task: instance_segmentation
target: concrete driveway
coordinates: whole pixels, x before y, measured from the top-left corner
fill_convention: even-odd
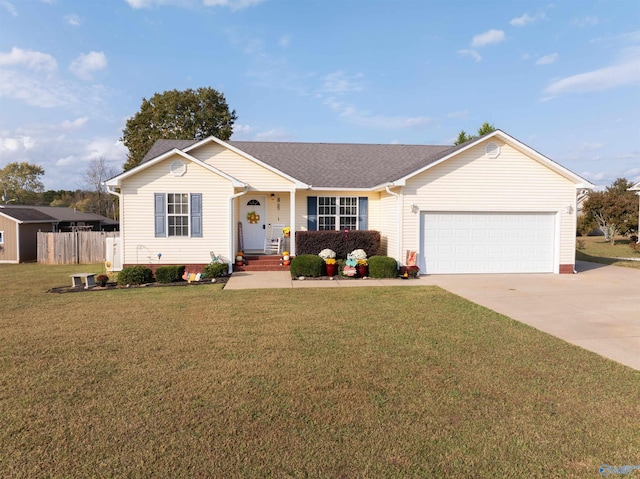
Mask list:
[[[526,274],[494,275],[443,275],[427,277],[427,281],[462,297],[569,342],[636,369],[640,371],[640,270],[583,262],[576,262],[577,275]]]
[[[640,270],[577,261],[578,274],[570,275],[538,274],[506,274],[448,275],[423,276],[415,280],[325,280],[292,281],[287,272],[243,273],[232,275],[224,289],[283,288],[406,286],[435,285],[502,314],[635,369],[640,370]]]

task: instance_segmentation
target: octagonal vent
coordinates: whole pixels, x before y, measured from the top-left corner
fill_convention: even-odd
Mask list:
[[[500,154],[500,147],[497,143],[493,142],[489,142],[485,147],[485,154],[490,158],[497,158]]]

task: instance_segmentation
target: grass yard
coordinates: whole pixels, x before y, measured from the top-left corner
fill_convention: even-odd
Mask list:
[[[640,465],[640,373],[540,332],[434,287],[365,288],[223,291],[221,284],[173,288],[144,288],[50,295],[47,288],[69,284],[72,271],[100,271],[100,266],[53,267],[33,265],[0,265],[0,476],[16,478],[137,477],[242,478],[378,478],[597,477],[600,465]]]
[[[579,260],[605,264],[635,268],[640,269],[640,261],[628,261],[618,259],[620,258],[636,258],[640,260],[640,252],[636,252],[630,247],[628,238],[620,238],[616,239],[616,244],[612,246],[609,241],[605,241],[604,236],[585,236],[577,238],[577,242],[576,259]]]

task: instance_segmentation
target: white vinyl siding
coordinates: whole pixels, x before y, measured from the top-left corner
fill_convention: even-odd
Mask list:
[[[554,263],[554,272],[558,272],[559,264],[575,264],[575,215],[576,189],[573,183],[532,158],[500,141],[501,153],[497,158],[490,158],[484,154],[485,143],[480,144],[409,179],[403,189],[404,195],[402,210],[404,225],[402,251],[414,250],[421,254],[421,238],[420,215],[412,211],[412,204],[421,212],[529,212],[558,214],[557,242]]]
[[[249,183],[253,191],[292,191],[294,186],[292,181],[261,165],[215,143],[209,143],[199,148],[189,151],[189,155],[201,160],[210,165],[241,181]]]
[[[210,251],[223,256],[226,261],[232,261],[227,257],[230,250],[229,239],[229,198],[234,192],[230,181],[196,164],[186,161],[188,171],[182,176],[175,177],[170,171],[170,164],[176,157],[169,157],[168,159],[141,171],[123,181],[121,207],[121,234],[124,245],[124,254],[123,263],[128,264],[202,264],[210,263]],[[202,194],[201,216],[202,237],[177,236],[155,238],[154,195],[159,192],[197,192]],[[161,260],[157,259],[161,252]]]

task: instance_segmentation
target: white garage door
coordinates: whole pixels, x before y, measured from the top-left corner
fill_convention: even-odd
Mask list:
[[[422,213],[423,242],[421,271],[431,274],[472,273],[513,273],[554,272],[555,215],[551,213],[481,213],[477,212],[461,213]]]

